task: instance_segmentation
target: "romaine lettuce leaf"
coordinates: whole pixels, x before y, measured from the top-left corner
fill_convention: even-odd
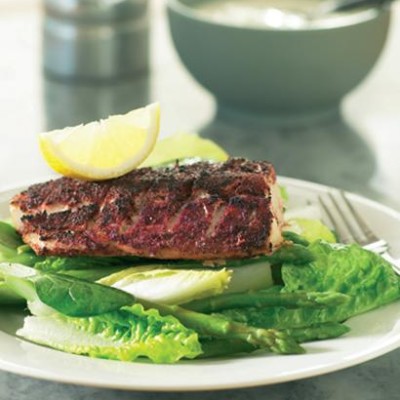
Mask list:
[[[97,316],[82,318],[67,317],[59,313],[48,316],[30,316],[25,318],[23,327],[17,331],[18,335],[31,341],[71,353],[124,361],[132,361],[140,357],[147,357],[157,363],[173,363],[182,358],[192,359],[202,353],[201,346],[196,332],[183,326],[177,319],[171,316],[161,316],[157,310],[144,310],[140,303],[124,307],[119,310]]]
[[[315,256],[314,262],[301,266],[286,264],[282,269],[282,276],[285,283],[285,291],[307,290],[324,291],[338,291],[358,298],[358,309],[363,309],[368,304],[380,305],[399,297],[399,278],[394,272],[389,263],[380,256],[364,249],[358,245],[331,244],[323,241],[319,241],[311,244],[308,248]]]
[[[336,291],[350,296],[349,302],[340,306],[321,309],[288,309],[281,307],[266,308],[260,311],[254,308],[228,310],[223,312],[224,315],[236,321],[266,328],[273,327],[278,329],[307,326],[327,322],[342,322],[350,317],[378,307],[400,298],[400,291],[399,278],[392,269],[389,263],[379,256],[356,245],[331,244],[323,241],[318,241],[309,245],[309,249],[315,257],[315,261],[304,265],[297,265],[287,264],[282,267],[283,291],[291,292],[302,291]]]
[[[67,351],[87,354],[99,357],[114,357],[109,354],[109,344],[104,344],[100,352],[87,347],[91,343],[90,339],[77,333],[70,349],[68,342],[63,341],[63,337],[72,335],[70,324],[78,321],[78,327],[95,335],[96,346],[99,333],[102,341],[103,332],[110,332],[112,340],[116,339],[112,333],[115,327],[117,344],[120,342],[120,332],[125,337],[130,334],[124,327],[130,322],[119,320],[135,302],[134,296],[118,289],[64,275],[38,271],[32,268],[17,264],[0,264],[0,269],[6,277],[6,282],[18,293],[27,299],[29,309],[43,324],[38,323],[36,319],[28,318],[24,327],[20,334],[33,341]],[[160,304],[141,299],[141,306],[146,307],[150,314],[170,318],[177,318],[189,330],[193,330],[199,334],[206,336],[246,341],[257,347],[280,353],[301,353],[305,351],[290,336],[276,330],[265,330],[231,322],[224,319],[184,309],[176,305]],[[140,345],[143,323],[136,327],[141,333],[124,351],[130,358],[138,356],[137,349],[144,351]],[[158,359],[158,353],[154,354],[152,349],[148,349],[147,356],[158,362],[171,362],[180,358],[179,352],[164,359]],[[147,330],[158,331],[165,321],[152,319],[143,324]],[[86,329],[94,325],[90,321],[101,321],[101,330]],[[68,322],[63,336],[63,327],[56,323],[60,318]],[[188,357],[195,357],[189,352],[190,346],[184,354]],[[107,323],[112,315],[120,315],[117,319],[111,317],[111,325]],[[122,355],[118,352],[115,357],[122,359]],[[168,339],[172,340],[173,334],[168,334]],[[166,347],[173,346],[166,341]],[[157,342],[163,341],[158,337]],[[53,330],[57,331],[56,337]],[[151,341],[148,345],[153,346]]]
[[[33,268],[17,264],[4,264],[0,264],[0,270],[9,286],[18,294],[28,300],[28,307],[33,315],[25,318],[23,328],[17,334],[34,342],[69,352],[97,357],[131,361],[139,357],[147,357],[158,363],[172,363],[183,357],[193,358],[202,352],[196,331],[184,327],[173,315],[161,316],[156,309],[145,310],[141,304],[134,303],[135,299],[132,295],[114,288],[60,274],[38,271]]]

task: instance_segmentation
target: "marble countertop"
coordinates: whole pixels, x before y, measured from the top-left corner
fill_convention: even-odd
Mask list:
[[[263,118],[222,112],[216,105],[212,96],[197,84],[179,62],[170,40],[162,2],[156,1],[151,2],[152,50],[151,74],[126,81],[105,85],[93,85],[70,83],[48,79],[42,74],[41,31],[41,11],[37,0],[26,0],[22,3],[9,0],[0,0],[0,47],[2,51],[0,62],[0,114],[2,125],[0,133],[0,190],[27,182],[37,181],[52,174],[41,158],[37,146],[36,133],[101,118],[113,113],[121,113],[154,100],[160,101],[163,113],[161,129],[163,135],[180,130],[198,132],[221,143],[231,154],[270,160],[274,163],[279,174],[341,187],[380,201],[400,210],[400,181],[399,177],[400,165],[400,77],[398,70],[400,63],[400,3],[393,4],[393,18],[387,44],[379,61],[367,79],[342,101],[340,113],[322,122],[282,127],[268,124]],[[83,399],[192,399],[217,399],[245,400],[266,398],[271,399],[318,399],[335,400],[352,399],[375,400],[379,399],[392,400],[399,398],[400,349],[376,359],[352,368],[318,377],[277,385],[228,391],[197,393],[147,393],[107,390],[41,381],[0,371],[0,400]]]

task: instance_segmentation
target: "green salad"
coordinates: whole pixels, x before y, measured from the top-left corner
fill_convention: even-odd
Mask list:
[[[351,317],[400,299],[400,280],[387,261],[357,245],[345,245],[335,242],[335,235],[320,221],[315,219],[293,218],[284,233],[285,244],[273,254],[244,260],[228,260],[210,269],[197,261],[161,261],[132,257],[38,257],[22,240],[10,223],[0,221],[0,304],[4,307],[9,304],[19,304],[30,311],[17,335],[28,340],[67,352],[115,360],[132,361],[145,357],[156,363],[173,363],[179,360],[223,356],[236,356],[243,353],[268,352],[283,354],[300,354],[305,351],[301,344],[308,341],[339,337],[350,331],[345,322]]]

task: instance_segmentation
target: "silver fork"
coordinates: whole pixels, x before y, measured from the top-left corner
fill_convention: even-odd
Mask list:
[[[389,253],[389,245],[386,240],[378,237],[370,228],[348,199],[344,191],[338,190],[333,190],[324,195],[320,195],[318,198],[319,203],[327,218],[329,223],[335,230],[338,235],[341,242],[346,244],[351,243],[357,243],[366,249],[379,254],[392,265],[393,270],[400,275],[400,264],[399,260],[395,260]]]

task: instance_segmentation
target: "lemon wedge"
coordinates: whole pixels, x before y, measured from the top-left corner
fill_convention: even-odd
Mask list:
[[[211,140],[202,138],[196,134],[181,132],[179,132],[159,140],[150,154],[140,166],[158,166],[172,163],[176,161],[188,159],[214,161],[224,161],[228,159],[228,154],[219,146]]]
[[[123,115],[114,115],[102,120],[86,124],[43,133],[39,135],[39,143],[42,154],[51,168],[65,176],[91,180],[103,180],[122,176],[142,164],[152,151],[157,141],[159,130],[160,110],[159,105],[155,103],[132,111]]]

